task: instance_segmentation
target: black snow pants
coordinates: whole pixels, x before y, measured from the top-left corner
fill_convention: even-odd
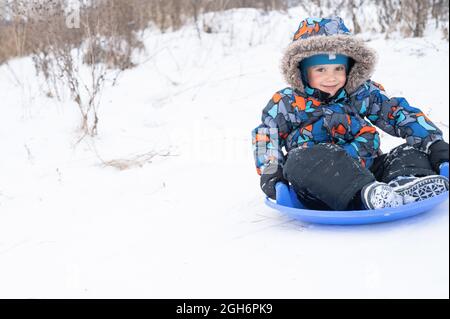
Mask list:
[[[291,150],[287,155],[287,159],[283,169],[284,177],[290,182],[302,203],[309,209],[326,210],[336,210],[361,209],[360,192],[364,186],[376,180],[387,183],[399,176],[424,176],[436,174],[429,161],[428,155],[406,144],[400,145],[389,152],[376,158],[369,169],[362,167],[360,163],[347,154],[343,149],[336,145],[330,144],[319,144],[309,148],[299,148]]]

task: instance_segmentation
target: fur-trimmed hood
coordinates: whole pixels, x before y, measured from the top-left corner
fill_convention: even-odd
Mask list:
[[[318,54],[325,54],[329,53],[338,54],[342,54],[350,57],[354,60],[354,64],[349,73],[345,89],[349,94],[353,93],[358,87],[370,78],[374,70],[377,58],[376,52],[365,45],[363,41],[353,36],[344,24],[343,20],[339,17],[333,17],[329,18],[308,18],[302,21],[297,31],[294,36],[293,42],[288,46],[283,55],[281,67],[284,76],[289,85],[301,92],[304,93],[304,87],[298,66],[300,61],[308,57]]]

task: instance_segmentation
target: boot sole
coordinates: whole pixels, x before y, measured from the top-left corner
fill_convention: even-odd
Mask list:
[[[442,176],[427,176],[413,181],[402,186],[395,188],[395,191],[400,195],[402,195],[407,203],[421,201],[438,195],[448,191],[449,189],[449,183],[447,178]]]

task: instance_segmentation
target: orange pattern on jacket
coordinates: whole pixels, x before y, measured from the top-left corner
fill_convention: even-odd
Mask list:
[[[304,98],[296,95],[295,98],[295,102],[291,105],[297,108],[302,111],[304,111],[306,108],[306,102]]]
[[[356,138],[357,137],[365,133],[369,133],[373,134],[376,133],[376,128],[371,126],[366,126],[362,127],[360,131],[356,134]]]
[[[307,33],[312,35],[313,31],[317,33],[320,29],[320,27],[318,23],[317,22],[313,25],[315,26],[308,25],[307,23],[303,23],[302,26],[297,32],[294,36],[294,40],[297,40],[303,35]]]
[[[275,93],[272,99],[274,102],[275,103],[277,104],[281,99],[282,97],[280,93]]]

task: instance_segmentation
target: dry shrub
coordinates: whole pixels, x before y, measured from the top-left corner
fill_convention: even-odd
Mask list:
[[[13,34],[12,25],[5,21],[0,21],[0,65],[10,59],[16,57],[20,55],[16,47],[15,38],[10,34]]]
[[[177,30],[189,21],[197,20],[200,14],[205,12],[220,11],[241,7],[257,8],[268,11],[286,9],[288,1],[284,0],[126,0],[103,0],[81,1],[80,15],[82,22],[80,28],[71,29],[66,26],[64,12],[67,7],[67,0],[0,0],[0,64],[14,57],[26,56],[44,51],[50,40],[53,44],[77,47],[86,39],[86,27],[97,31],[99,36],[103,37],[105,44],[96,44],[93,48],[98,55],[95,62],[104,62],[111,68],[126,69],[134,66],[131,60],[132,52],[136,49],[143,49],[143,44],[137,36],[138,32],[147,28],[150,23],[163,31],[170,30]],[[92,63],[88,56],[84,61]]]
[[[156,156],[163,157],[174,156],[168,150],[164,153],[160,153],[153,151],[149,151],[149,152],[133,156],[129,158],[117,159],[106,161],[102,160],[102,165],[105,167],[111,167],[117,169],[121,171],[129,169],[138,168],[142,167],[147,164],[152,163],[152,161]]]
[[[368,4],[368,0],[286,0],[101,0],[79,1],[83,3],[80,14],[89,25],[90,30],[98,30],[100,34],[109,40],[107,45],[98,46],[94,49],[99,53],[98,61],[104,61],[107,65],[121,69],[132,68],[131,53],[135,49],[142,49],[142,44],[136,35],[139,31],[146,29],[151,24],[163,31],[178,29],[186,23],[193,20],[197,21],[201,14],[207,12],[216,12],[236,8],[256,8],[267,11],[274,10],[284,10],[292,6],[300,5],[307,9],[313,4],[323,8],[331,8],[339,3],[338,9],[340,13],[350,12],[350,16],[361,6]],[[61,13],[67,6],[67,0],[0,0],[0,64],[12,58],[29,55],[39,49],[48,36],[47,30],[49,25],[61,26]],[[448,28],[449,10],[449,0],[369,0],[376,3],[378,20],[383,32],[402,31],[405,36],[421,36],[428,19],[435,21],[436,27],[445,33]],[[80,29],[69,29],[63,25],[58,29],[61,34],[60,41],[76,46],[80,44],[86,34],[82,25]],[[358,33],[358,21],[353,15],[353,22]],[[111,40],[111,37],[118,37],[117,41]],[[98,28],[91,24],[99,24]],[[213,32],[205,28],[205,32]]]

